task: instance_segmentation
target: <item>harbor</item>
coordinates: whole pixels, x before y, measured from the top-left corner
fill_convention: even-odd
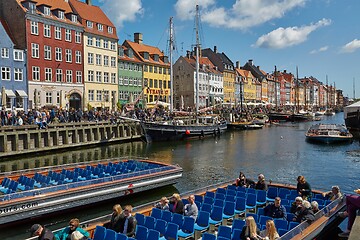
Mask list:
[[[114,203],[130,204],[134,206],[159,199],[163,196],[170,196],[174,192],[183,193],[209,185],[228,181],[236,178],[239,171],[243,171],[250,178],[255,179],[259,173],[263,173],[268,181],[295,184],[298,175],[304,175],[313,188],[325,191],[329,190],[332,185],[339,185],[342,191],[349,193],[357,187],[358,179],[353,173],[360,170],[359,157],[359,139],[355,139],[351,144],[341,145],[314,145],[305,141],[306,130],[314,123],[310,122],[293,123],[289,122],[276,125],[267,126],[257,131],[228,131],[220,136],[194,140],[163,143],[163,142],[147,144],[142,141],[136,141],[118,144],[103,145],[89,148],[85,151],[76,149],[55,154],[34,154],[11,159],[0,163],[0,168],[2,172],[56,165],[128,156],[144,157],[168,164],[177,164],[183,168],[183,176],[174,187],[167,187],[140,196],[110,201],[93,208],[86,208],[62,214],[53,215],[45,219],[35,220],[53,230],[66,226],[69,219],[76,217],[83,221],[109,214]],[[28,237],[28,230],[33,222],[13,226],[9,229],[2,229],[2,239],[23,239]],[[323,116],[321,123],[343,123],[343,114],[339,113],[334,116]]]

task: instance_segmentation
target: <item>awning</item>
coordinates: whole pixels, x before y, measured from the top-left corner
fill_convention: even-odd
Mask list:
[[[7,97],[11,98],[15,98],[16,97],[15,93],[11,90],[5,90],[5,92],[7,96]]]
[[[26,92],[22,90],[16,90],[17,94],[22,98],[27,98],[28,96]]]

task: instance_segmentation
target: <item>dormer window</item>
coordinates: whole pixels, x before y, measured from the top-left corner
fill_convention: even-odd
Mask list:
[[[64,12],[59,10],[58,13],[58,18],[60,19],[64,19]]]
[[[98,29],[99,31],[103,31],[103,25],[102,24],[98,24]]]
[[[93,23],[91,21],[87,21],[87,27],[89,28],[93,28]]]
[[[46,6],[44,6],[44,15],[49,16],[50,16],[50,8]]]
[[[118,55],[121,57],[125,56],[124,55],[124,49],[120,47],[118,50]]]
[[[157,61],[158,63],[159,59],[159,55],[158,54],[154,54],[153,57],[154,61]]]
[[[129,58],[133,58],[133,50],[132,49],[128,49],[128,50],[127,54]]]
[[[143,52],[143,55],[144,59],[149,60],[149,53],[147,52]]]
[[[112,27],[108,27],[108,33],[112,33],[111,34],[113,33],[113,28]]]
[[[71,15],[71,18],[72,22],[77,23],[77,15],[73,15],[75,14]]]
[[[165,63],[169,63],[169,59],[168,56],[164,56],[163,59],[164,64]]]
[[[35,3],[31,2],[29,2],[29,9],[31,13],[34,13],[36,11],[36,7]]]

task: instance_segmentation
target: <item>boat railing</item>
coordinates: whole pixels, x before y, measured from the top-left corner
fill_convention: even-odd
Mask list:
[[[162,166],[154,168],[137,171],[126,173],[119,174],[117,175],[99,178],[75,182],[67,183],[51,186],[24,191],[12,193],[4,195],[0,198],[0,201],[9,201],[13,199],[28,197],[39,196],[48,193],[66,190],[72,189],[80,187],[84,187],[102,183],[118,181],[125,179],[125,180],[130,178],[148,174],[160,172],[170,170],[176,167],[171,165],[169,166]]]
[[[331,215],[335,213],[331,211],[334,207],[335,207],[342,201],[344,201],[341,199],[337,199],[331,202],[322,209],[315,214],[315,221],[324,216],[327,217],[331,217]],[[280,239],[283,240],[289,240],[296,236],[297,235],[302,233],[305,229],[311,225],[308,222],[304,221],[294,228],[283,235]]]

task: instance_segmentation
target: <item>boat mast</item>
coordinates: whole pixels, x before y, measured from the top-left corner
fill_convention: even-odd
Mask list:
[[[199,10],[199,5],[196,5],[196,117],[197,117],[199,110],[199,56],[200,46],[199,29],[199,17],[200,19]],[[198,122],[198,119],[197,120]]]
[[[327,96],[326,109],[328,109],[329,105],[329,90],[328,81],[328,77],[326,74],[326,84],[327,88],[326,95]]]
[[[299,106],[299,86],[298,71],[298,66],[296,66],[296,84],[295,93],[296,91],[295,98],[295,105],[297,109],[297,113],[299,113],[299,109],[300,111]]]
[[[275,98],[276,110],[277,112],[278,106],[277,91],[277,68],[275,64],[274,76],[275,88]]]
[[[170,17],[170,40],[169,53],[170,71],[170,112],[173,112],[173,106],[174,102],[173,97],[173,56],[172,52],[173,48],[173,17]]]

